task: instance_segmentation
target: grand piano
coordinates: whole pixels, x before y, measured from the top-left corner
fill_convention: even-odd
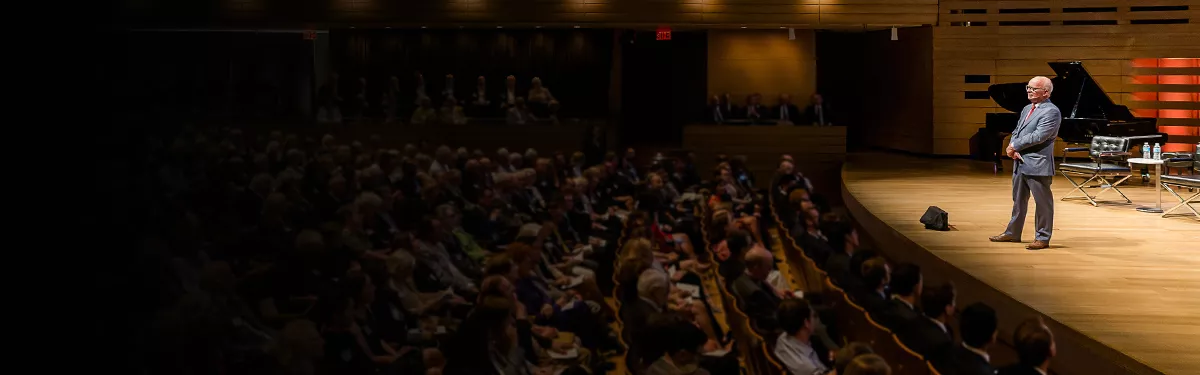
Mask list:
[[[1097,135],[1136,138],[1137,142],[1166,143],[1167,135],[1158,131],[1155,118],[1136,118],[1126,106],[1116,104],[1097,84],[1080,62],[1048,62],[1057,75],[1051,79],[1054,87],[1050,100],[1059,108],[1063,116],[1059,137],[1069,144],[1090,144],[1092,137]],[[1015,130],[1021,110],[1029,104],[1025,89],[1027,82],[993,84],[988,89],[990,97],[998,104],[1011,113],[987,113],[985,130],[995,138],[989,141],[995,148],[987,147],[999,167],[1003,145],[1003,134],[1010,134]]]

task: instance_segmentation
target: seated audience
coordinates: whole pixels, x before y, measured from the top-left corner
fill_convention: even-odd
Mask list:
[[[706,375],[710,373],[705,369],[700,367],[706,339],[705,333],[695,325],[683,319],[666,319],[661,328],[654,330],[660,333],[660,337],[670,338],[662,341],[666,344],[662,346],[663,355],[649,365],[644,374],[649,375]]]
[[[922,316],[906,328],[896,332],[903,343],[931,362],[939,361],[953,346],[953,335],[947,324],[956,309],[956,292],[953,284],[948,282],[935,286],[925,286],[920,296]]]
[[[830,374],[845,374],[848,366],[858,356],[869,354],[874,354],[874,352],[870,346],[861,342],[851,342],[843,347],[835,353],[833,372]]]
[[[998,375],[1043,375],[1049,373],[1050,361],[1056,354],[1056,346],[1052,332],[1039,317],[1025,320],[1014,329],[1013,340],[1019,359],[1017,363],[999,369]]]
[[[427,97],[418,100],[418,106],[414,111],[411,117],[410,122],[411,124],[418,125],[431,124],[437,122],[437,110],[433,107],[431,99]]]
[[[854,300],[870,314],[877,314],[887,308],[888,302],[886,291],[886,287],[890,279],[890,268],[884,258],[880,257],[875,257],[865,261],[862,265],[861,273],[863,280],[863,289],[854,293]]]
[[[847,365],[845,375],[891,375],[891,369],[883,358],[875,354],[866,354],[857,356]]]
[[[890,286],[891,298],[888,302],[887,306],[872,316],[878,322],[894,332],[898,332],[902,329],[916,324],[921,315],[918,311],[919,294],[922,289],[923,281],[920,269],[916,264],[905,263],[898,266],[891,274]]]
[[[651,320],[658,315],[667,313],[668,295],[670,291],[669,281],[665,273],[647,269],[640,274],[637,281],[637,298],[625,301],[621,308],[621,312],[624,331],[623,335],[631,346],[627,354],[627,361],[633,369],[639,369],[646,365],[645,361],[655,361],[658,356],[653,345],[647,345],[655,341],[649,330]]]
[[[803,125],[828,126],[833,125],[833,118],[832,113],[829,112],[828,105],[824,102],[821,94],[814,93],[811,98],[810,104],[805,108],[805,116],[807,120],[802,123],[797,121],[796,125],[805,124]]]
[[[778,328],[778,322],[776,314],[779,305],[788,294],[776,290],[766,282],[767,278],[774,266],[773,256],[769,251],[760,246],[754,246],[745,255],[746,272],[733,282],[732,291],[737,298],[740,305],[762,336],[769,337],[774,330]]]
[[[717,95],[712,95],[708,101],[707,110],[705,115],[705,119],[713,123],[720,124],[725,123],[726,119],[730,118],[731,113],[728,112],[728,106],[724,106]]]
[[[831,247],[833,251],[829,254],[822,268],[828,275],[832,282],[845,290],[856,290],[860,287],[855,283],[858,281],[857,272],[852,272],[851,264],[851,260],[855,254],[859,243],[856,229],[851,224],[842,223],[840,228],[834,232],[841,233],[842,240],[838,241],[831,241]],[[835,243],[840,243],[840,246],[836,246]]]
[[[791,97],[787,94],[781,94],[778,99],[778,103],[774,109],[773,114],[773,118],[781,121],[792,122],[796,122],[802,119],[803,115],[797,106],[791,103]]]
[[[451,96],[447,96],[442,102],[442,106],[437,116],[442,124],[451,125],[459,125],[466,124],[467,119],[462,107],[458,105],[457,100]]]
[[[983,303],[975,303],[968,306],[961,312],[959,320],[962,339],[962,345],[952,349],[940,363],[935,362],[934,365],[940,373],[950,375],[990,375],[996,372],[990,363],[990,357],[987,350],[996,340],[998,322],[995,310]]]
[[[492,110],[492,104],[487,87],[486,78],[483,76],[477,76],[477,84],[474,90],[472,90],[468,113],[469,115],[479,117],[487,117],[494,114]]]
[[[527,123],[531,123],[537,120],[527,107],[525,99],[521,97],[517,97],[511,106],[507,108],[507,112],[506,123],[510,125],[523,125]]]
[[[751,120],[758,120],[769,116],[768,110],[761,104],[761,95],[757,93],[753,93],[746,97],[746,105],[743,109],[745,118]]]
[[[783,363],[791,374],[802,375],[822,375],[830,371],[821,360],[822,354],[817,353],[814,349],[811,341],[816,329],[816,323],[815,314],[808,302],[800,299],[788,299],[779,304],[777,318],[784,332],[777,337],[774,353]]]

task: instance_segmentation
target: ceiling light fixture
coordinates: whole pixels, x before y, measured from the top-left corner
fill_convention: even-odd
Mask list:
[[[496,26],[497,29],[501,29],[504,27],[502,26]]]
[[[577,25],[575,25],[574,28],[577,29],[581,28],[581,26]]]
[[[739,28],[744,29],[748,28],[746,27],[748,26],[742,26]]]

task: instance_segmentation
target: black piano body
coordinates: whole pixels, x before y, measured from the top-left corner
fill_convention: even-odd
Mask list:
[[[1057,75],[1051,79],[1054,87],[1050,100],[1059,108],[1063,116],[1059,137],[1069,144],[1090,144],[1093,136],[1133,137],[1142,142],[1163,143],[1167,142],[1167,135],[1158,131],[1155,118],[1135,118],[1128,107],[1116,104],[1098,85],[1079,61],[1069,62],[1048,62]],[[985,130],[996,138],[987,142],[995,146],[991,153],[998,165],[1003,154],[1002,134],[1010,134],[1015,130],[1021,110],[1029,104],[1025,88],[1028,82],[993,84],[988,89],[991,98],[1010,113],[987,113]]]

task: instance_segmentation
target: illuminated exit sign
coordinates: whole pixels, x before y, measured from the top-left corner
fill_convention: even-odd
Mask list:
[[[659,27],[656,32],[656,40],[660,41],[671,40],[671,29],[666,27]]]

